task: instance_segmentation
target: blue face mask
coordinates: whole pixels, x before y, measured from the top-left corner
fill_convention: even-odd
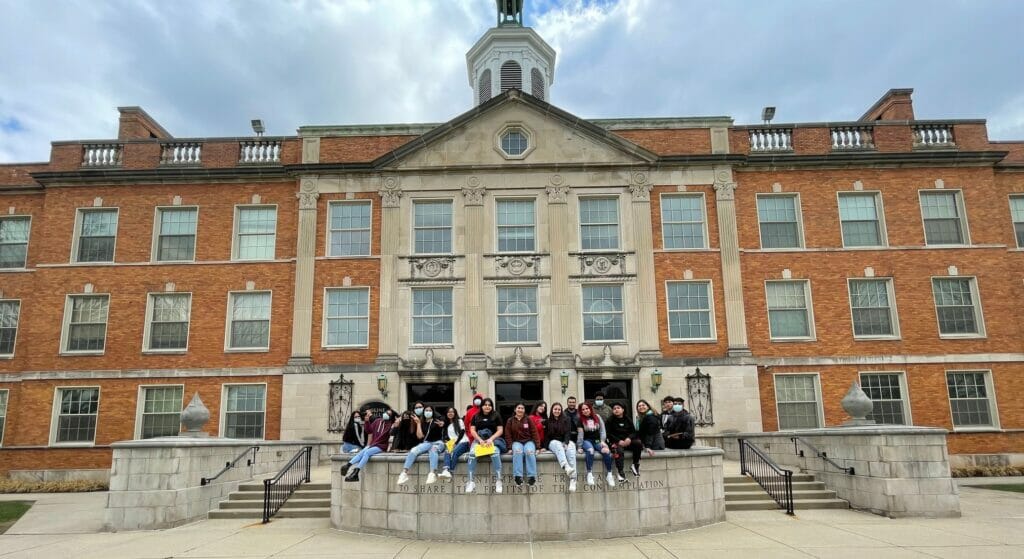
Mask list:
[[[684,407],[680,404],[674,404],[672,408],[674,413],[678,413],[682,411]]]
[[[416,407],[415,409],[414,407],[414,412],[417,416],[421,416],[423,413],[423,408],[421,407]]]
[[[604,404],[604,400],[598,399],[599,400],[595,400],[595,406],[598,407],[602,407]]]
[[[357,417],[353,419],[353,422],[356,424],[362,424],[363,420],[361,418]]]
[[[433,412],[431,411],[425,411],[424,413],[424,417],[428,419],[432,418],[433,416]]]
[[[387,421],[391,418],[390,417],[388,413],[383,413],[381,417],[382,420]]]

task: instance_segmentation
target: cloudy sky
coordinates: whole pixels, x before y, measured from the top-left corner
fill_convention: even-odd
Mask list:
[[[115,138],[118,105],[140,105],[178,137],[248,135],[251,118],[264,118],[270,134],[292,134],[299,125],[444,121],[472,107],[464,54],[495,19],[493,0],[59,0],[0,0],[0,163],[47,160],[50,140]],[[1024,47],[1021,41],[1024,2],[1013,0],[859,0],[855,1],[679,0],[526,0],[526,19],[559,53],[551,102],[583,117],[730,115],[739,123],[757,122],[761,106],[777,105],[776,122],[855,120],[889,87],[913,87],[917,118],[987,118],[992,139],[1024,139]]]

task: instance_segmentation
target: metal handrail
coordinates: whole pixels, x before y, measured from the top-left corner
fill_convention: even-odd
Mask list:
[[[264,480],[264,492],[263,523],[268,523],[271,517],[276,514],[301,483],[310,481],[311,458],[312,446],[305,446],[297,452],[281,470],[272,478]]]
[[[745,439],[738,439],[740,455],[741,474],[751,476],[788,515],[794,515],[794,504],[792,484],[792,471],[779,466],[760,449]]]
[[[794,436],[790,438],[794,445],[794,450],[797,455],[801,457],[805,457],[803,449],[799,449],[798,443],[801,443],[808,447],[815,453],[817,457],[822,459],[834,467],[850,475],[855,475],[855,471],[854,467],[845,467],[841,466],[830,458],[829,458],[825,452],[818,449],[813,444],[800,437]]]
[[[211,477],[202,477],[200,485],[203,486],[207,485],[235,466],[238,462],[250,452],[252,452],[252,457],[246,461],[246,467],[254,465],[256,454],[260,447],[258,446],[249,446],[233,460],[226,463],[226,465],[217,473]]]

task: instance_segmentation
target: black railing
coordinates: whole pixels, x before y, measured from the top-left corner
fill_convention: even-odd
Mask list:
[[[268,523],[271,517],[276,514],[301,483],[310,481],[311,456],[312,446],[305,446],[295,454],[287,464],[272,478],[264,480],[264,494],[263,523]]]
[[[201,478],[201,486],[207,485],[215,480],[230,469],[234,468],[241,459],[247,457],[251,451],[251,457],[248,458],[246,462],[246,466],[249,467],[255,463],[256,454],[260,447],[258,446],[250,446],[237,456],[234,460],[227,462],[225,466],[217,473],[211,477],[205,477]]]
[[[813,451],[817,457],[822,459],[829,464],[849,475],[855,475],[855,471],[854,467],[844,467],[840,465],[827,456],[825,452],[819,450],[809,442],[799,437],[794,436],[790,438],[794,445],[794,450],[797,455],[801,457],[805,457],[804,451],[799,448],[799,444],[803,444]]]
[[[794,511],[792,480],[792,471],[780,467],[756,446],[744,439],[738,439],[740,454],[741,474],[751,476],[772,498],[780,507],[785,509],[786,514],[793,515]]]

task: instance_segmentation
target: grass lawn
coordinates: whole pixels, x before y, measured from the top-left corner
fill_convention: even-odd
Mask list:
[[[977,485],[972,487],[976,488],[996,490],[1015,492],[1020,493],[1024,493],[1024,483],[1019,483],[1017,484],[1007,484],[985,485]]]
[[[32,506],[32,502],[20,501],[0,501],[0,534],[2,534],[11,526]]]

